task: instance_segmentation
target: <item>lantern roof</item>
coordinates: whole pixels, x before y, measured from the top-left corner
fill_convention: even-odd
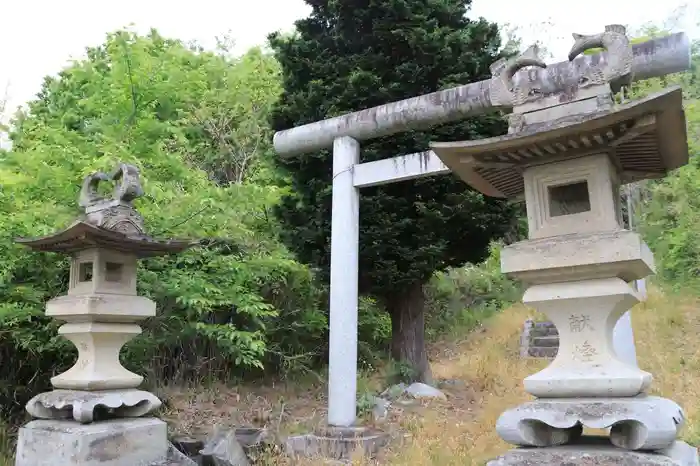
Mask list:
[[[140,182],[140,172],[134,165],[120,163],[115,171],[110,174],[98,172],[89,175],[84,179],[79,201],[80,206],[84,208],[85,213],[82,218],[74,222],[67,228],[51,235],[35,238],[17,238],[16,242],[37,251],[74,254],[82,250],[100,248],[132,254],[140,258],[158,256],[182,252],[199,243],[191,240],[157,240],[146,234],[143,218],[132,205],[133,200],[144,195]],[[104,181],[111,181],[115,183],[111,197],[103,197],[98,194],[98,184]]]
[[[489,196],[500,197],[518,197],[525,191],[522,170],[529,166],[550,163],[565,159],[606,152],[619,171],[622,183],[662,177],[669,171],[684,165],[689,161],[685,118],[680,87],[675,86],[634,101],[582,113],[565,113],[558,118],[531,123],[506,135],[478,140],[450,142],[432,142],[430,148],[453,173],[474,188]]]
[[[52,235],[35,238],[19,238],[15,240],[19,243],[38,251],[71,254],[87,249],[100,248],[118,251],[135,255],[142,258],[183,252],[197,243],[192,241],[174,240],[159,241],[145,236],[137,237],[99,227],[83,221],[76,221],[69,227]]]

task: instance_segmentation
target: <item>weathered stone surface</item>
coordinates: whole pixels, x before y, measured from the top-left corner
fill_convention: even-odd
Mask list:
[[[534,327],[530,328],[530,337],[547,337],[558,336],[558,331],[553,323],[547,322],[536,322]],[[547,324],[545,325],[537,325],[539,324]]]
[[[391,401],[380,397],[374,397],[374,405],[372,411],[372,416],[375,421],[384,421],[388,417],[388,413],[391,406]]]
[[[202,466],[202,463],[195,460],[191,458],[184,454],[171,444],[167,452],[167,456],[164,460],[149,464],[148,466]]]
[[[204,447],[200,452],[203,457],[211,460],[214,466],[249,466],[250,462],[242,446],[236,437],[236,430],[217,429],[211,439],[207,441]]]
[[[535,358],[553,359],[557,356],[558,352],[558,347],[530,347],[527,352],[527,356]]]
[[[621,229],[617,231],[578,233],[518,242],[503,248],[501,255],[501,268],[504,273],[530,285],[609,277],[617,277],[627,281],[643,278],[654,272],[654,262],[652,253],[639,234],[631,231]],[[541,335],[550,335],[545,330],[533,329],[534,333]]]
[[[405,393],[414,398],[437,399],[447,399],[446,395],[438,389],[426,384],[417,382],[410,385],[405,389]]]
[[[674,87],[619,105],[613,105],[608,87],[607,103],[592,96],[586,101],[567,102],[557,107],[545,108],[521,115],[521,119],[533,119],[536,113],[542,121],[529,124],[506,135],[476,140],[441,142],[431,142],[430,147],[439,159],[457,176],[475,189],[489,196],[515,198],[527,192],[527,171],[539,166],[548,166],[598,154],[607,154],[619,169],[618,174],[622,183],[662,177],[668,172],[686,164],[688,159],[687,137],[682,106],[682,92],[680,87]],[[597,193],[600,185],[590,186],[592,201],[588,210],[569,214],[588,221],[596,216],[593,191]],[[639,144],[645,144],[644,158],[639,156]],[[619,125],[632,120],[633,124],[623,127]],[[558,113],[559,118],[552,120],[553,113]],[[531,233],[537,224],[529,224]],[[528,221],[532,217],[528,205]],[[589,107],[599,107],[595,112]],[[516,122],[511,118],[511,127]],[[563,179],[564,184],[572,181]],[[642,160],[650,163],[644,166]]]
[[[492,111],[489,81],[481,81],[462,86],[383,105],[278,132],[274,135],[274,148],[280,155],[287,156],[329,148],[337,137],[349,136],[361,141],[456,120]],[[690,42],[686,34],[678,33],[631,46],[634,56],[632,67],[635,79],[646,79],[689,69],[689,58]],[[607,52],[597,55],[582,55],[572,62],[568,60],[550,65],[546,69],[524,70],[515,75],[514,82],[520,85],[521,81],[529,81],[532,88],[535,82],[543,94],[552,94],[576,87],[584,69],[607,59]]]
[[[503,413],[497,422],[497,432],[505,441],[515,445],[544,447],[569,443],[576,440],[581,434],[580,425],[595,429],[611,428],[610,442],[617,447],[630,450],[656,450],[669,447],[677,438],[678,432],[684,423],[684,415],[682,409],[673,401],[663,398],[651,396],[642,396],[633,398],[621,398],[599,399],[590,398],[556,399],[542,399],[526,403]]]
[[[380,394],[381,398],[386,398],[390,400],[394,400],[398,398],[405,393],[407,386],[405,383],[398,383],[400,384],[393,385],[389,387]]]
[[[392,400],[396,400],[404,395],[407,395],[412,398],[433,398],[446,399],[445,395],[441,390],[423,383],[417,382],[409,385],[402,383],[397,384],[390,387],[383,391],[380,396],[391,401]]]
[[[101,172],[96,172],[88,175],[84,178],[78,204],[86,210],[86,221],[96,226],[134,236],[141,236],[145,235],[144,223],[143,219],[133,207],[132,201],[144,195],[140,180],[140,171],[136,166],[124,163],[120,163],[112,173],[108,174]],[[99,182],[113,181],[115,186],[111,197],[107,198],[99,194],[98,189]]]
[[[613,447],[603,439],[595,438],[585,438],[575,445],[546,448],[524,448],[512,450],[501,456],[488,462],[486,466],[695,466],[699,466],[697,450],[683,442],[675,442],[671,449],[657,452],[640,452],[623,450]]]
[[[559,342],[559,334],[554,324],[550,322],[536,322],[528,318],[524,323],[523,330],[520,339],[520,356],[523,358],[555,358],[558,352]]]
[[[165,464],[171,447],[167,439],[167,430],[165,422],[151,417],[127,420],[116,420],[94,423],[86,425],[72,421],[58,420],[33,420],[20,429],[17,443],[16,466],[141,466]],[[169,464],[187,465],[187,462]]]
[[[234,429],[234,434],[237,440],[248,455],[263,449],[269,440],[269,433],[267,429],[254,427],[238,427]]]
[[[539,56],[539,49],[537,45],[533,45],[517,57],[509,58],[503,58],[494,63],[490,67],[492,77],[489,83],[489,93],[492,105],[497,106],[512,107],[522,105],[527,102],[540,99],[542,96],[542,92],[538,84],[527,80],[522,80],[516,84],[512,81],[517,71],[528,66],[535,66],[542,69],[548,67],[545,63]]]
[[[71,390],[56,390],[40,394],[31,399],[25,408],[33,417],[43,419],[71,419],[83,423],[116,418],[135,417],[140,417],[159,409],[162,403],[156,396],[148,392],[140,390],[116,390],[91,392]]]
[[[608,59],[604,62],[600,62],[585,69],[584,73],[579,82],[580,88],[610,83],[629,85],[632,80],[632,64],[634,60],[634,53],[630,41],[627,37],[624,25],[606,25],[604,31],[598,34],[590,35],[573,34],[575,41],[569,53],[569,60],[572,61],[585,51],[600,45],[608,51]]]
[[[378,430],[359,427],[340,428],[336,427],[331,427],[317,433],[288,437],[285,446],[287,454],[293,457],[322,457],[339,460],[345,460],[360,452],[367,457],[374,457],[380,449],[389,442],[389,435]]]
[[[137,296],[137,263],[139,258],[165,255],[180,252],[194,245],[191,241],[158,241],[146,235],[143,226],[143,219],[133,207],[132,201],[144,194],[141,187],[138,167],[121,162],[110,175],[100,172],[88,175],[84,180],[79,202],[85,211],[83,216],[65,230],[40,238],[17,238],[17,242],[34,250],[67,254],[70,258],[70,271],[67,295],[54,298],[47,303],[47,315],[65,322],[59,329],[58,333],[72,342],[78,351],[77,361],[70,369],[52,378],[50,383],[59,391],[41,395],[30,402],[28,409],[34,416],[46,418],[73,418],[82,422],[92,422],[96,408],[103,407],[117,415],[140,416],[160,407],[160,401],[152,395],[136,390],[143,381],[143,377],[124,368],[120,363],[119,354],[125,343],[142,332],[136,322],[156,315],[156,304],[147,298]],[[99,182],[109,180],[116,182],[111,196],[103,197],[98,191]],[[95,395],[82,394],[74,391],[114,391]]]
[[[545,337],[533,337],[531,341],[533,346],[538,347],[558,347],[559,343],[559,338],[556,336],[547,336]]]
[[[199,455],[199,451],[204,447],[204,438],[185,436],[178,436],[180,435],[172,437],[171,441],[175,448],[182,453],[190,457],[194,456]]]
[[[523,297],[524,303],[549,316],[559,330],[559,346],[555,360],[543,370],[526,378],[524,382],[525,391],[537,397],[548,398],[597,397],[633,397],[646,392],[652,381],[652,375],[618,358],[614,348],[612,336],[617,322],[640,299],[636,291],[620,278],[603,278],[557,283],[536,285],[527,289]]]

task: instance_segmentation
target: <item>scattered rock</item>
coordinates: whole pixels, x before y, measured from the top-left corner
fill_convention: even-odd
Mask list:
[[[414,399],[429,398],[447,399],[446,395],[438,389],[423,383],[416,382],[408,386],[402,383],[390,387],[380,394],[381,398],[387,399],[393,401],[397,401],[404,395],[408,395]]]
[[[266,445],[269,438],[269,433],[265,428],[247,427],[239,427],[234,429],[234,433],[236,438],[248,456],[258,453],[265,448]]]
[[[384,421],[388,416],[389,408],[391,407],[391,403],[389,400],[379,397],[374,397],[374,407],[372,411],[374,421]]]
[[[250,466],[250,462],[242,446],[236,437],[236,430],[215,429],[214,435],[211,438],[200,452],[204,459],[203,465],[210,464],[214,466]]]
[[[167,458],[163,461],[153,464],[148,466],[201,466],[203,463],[190,458],[184,454],[171,444],[169,448]]]
[[[189,457],[194,457],[198,455],[200,450],[204,447],[204,437],[196,437],[186,436],[176,436],[172,437],[171,442],[175,447],[179,451],[183,454]]]
[[[466,382],[460,379],[443,379],[438,382],[437,385],[438,388],[466,388],[467,386]]]
[[[383,392],[382,392],[380,396],[385,399],[394,400],[398,398],[406,392],[407,385],[403,383],[399,383],[401,384],[394,385],[388,388]]]
[[[447,399],[446,395],[438,389],[423,383],[413,383],[405,389],[405,393],[409,394],[411,396],[418,399],[423,398],[430,398]]]

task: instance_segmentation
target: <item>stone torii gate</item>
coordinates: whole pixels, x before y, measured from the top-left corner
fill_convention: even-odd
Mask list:
[[[499,61],[491,67],[493,78],[364,110],[278,132],[274,136],[274,147],[280,156],[287,157],[333,147],[330,300],[329,387],[328,425],[339,427],[353,426],[356,418],[359,221],[359,188],[447,173],[451,171],[432,151],[428,151],[360,164],[360,142],[411,130],[421,129],[497,110],[511,111],[515,103],[499,98],[502,84],[512,78],[515,88],[530,90],[521,98],[525,102],[577,89],[586,70],[609,61],[609,52],[605,51],[595,55],[584,55],[572,60],[547,66],[536,59],[536,50],[532,48],[516,59],[508,62]],[[686,34],[679,33],[633,45],[631,80],[636,81],[688,70],[690,66],[690,43]],[[539,67],[517,71],[530,64]]]

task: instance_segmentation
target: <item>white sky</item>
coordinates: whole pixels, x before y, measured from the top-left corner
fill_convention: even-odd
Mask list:
[[[82,0],[6,0],[0,8],[0,100],[8,83],[9,108],[14,108],[32,98],[39,89],[44,75],[57,73],[71,57],[80,57],[86,46],[101,44],[107,33],[132,24],[141,32],[154,27],[166,36],[187,40],[196,40],[206,48],[215,44],[215,36],[229,33],[236,41],[238,52],[264,42],[268,32],[292,29],[294,20],[306,16],[311,9],[301,0],[132,0],[108,1]],[[685,30],[693,39],[700,36],[700,0],[589,0],[585,1],[559,0],[474,0],[471,16],[483,16],[492,21],[519,26],[526,46],[537,38],[559,59],[563,59],[571,44],[571,32],[595,33],[603,30],[604,24],[619,23],[637,27],[648,22],[662,23],[683,5],[688,5],[673,26],[673,30]]]

